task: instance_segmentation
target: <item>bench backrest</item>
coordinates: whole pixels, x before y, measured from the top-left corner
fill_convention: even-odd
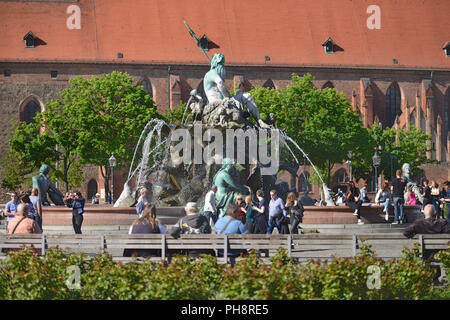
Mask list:
[[[450,234],[426,234],[421,237],[423,242],[422,243],[424,250],[444,250],[449,248],[450,246]]]
[[[84,253],[92,255],[99,254],[103,253],[104,243],[104,236],[94,235],[72,235],[60,234],[58,235],[45,235],[46,243],[46,248],[56,247],[57,246],[63,249],[68,252],[75,253]]]
[[[58,246],[69,252],[83,252],[89,254],[99,254],[105,252],[121,257],[124,249],[161,249],[161,258],[167,258],[167,253],[173,250],[206,249],[219,250],[249,249],[262,250],[273,253],[280,248],[287,249],[289,256],[301,258],[323,258],[330,257],[336,253],[342,257],[355,255],[362,245],[370,244],[379,257],[388,258],[400,257],[402,247],[411,247],[416,243],[420,245],[422,251],[429,250],[439,250],[448,249],[450,242],[450,234],[437,234],[417,235],[411,239],[407,239],[403,235],[390,233],[384,234],[369,233],[357,235],[345,234],[313,234],[291,235],[258,235],[254,234],[240,235],[217,235],[213,234],[185,235],[175,238],[169,235],[151,234],[115,235],[60,235],[32,234],[0,235],[0,248],[11,249],[18,249],[25,245],[32,245],[43,254],[47,248]]]
[[[25,246],[32,246],[36,249],[41,251],[41,255],[45,250],[45,240],[42,234],[16,234],[12,235],[0,235],[0,249],[19,249]]]

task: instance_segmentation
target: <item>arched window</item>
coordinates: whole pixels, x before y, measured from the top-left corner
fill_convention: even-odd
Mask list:
[[[37,100],[32,98],[31,100],[27,101],[21,111],[20,118],[21,121],[25,121],[26,123],[30,123],[34,122],[34,118],[38,112],[41,112],[41,104]]]
[[[444,121],[445,135],[447,136],[449,131],[450,131],[450,91],[450,87],[446,90],[445,99],[445,106],[444,111],[445,109]]]
[[[153,98],[153,94],[152,87],[150,81],[146,78],[142,79],[139,83],[140,86],[141,84],[146,91],[147,91],[151,98],[152,96]]]
[[[299,175],[298,184],[298,191],[301,192],[311,191],[312,189],[311,185],[309,181],[310,175],[308,172],[304,172]]]
[[[333,185],[338,185],[343,184],[349,182],[349,176],[346,170],[345,169],[341,169],[336,172],[335,173],[333,177]]]
[[[400,89],[397,83],[393,83],[388,89],[386,95],[386,123],[387,127],[392,127],[394,123],[396,116],[401,114],[401,96]]]
[[[91,179],[88,184],[87,197],[88,200],[92,199],[98,191],[98,185],[96,180],[95,179]]]
[[[273,89],[275,89],[275,85],[273,81],[270,79],[268,79],[263,85],[264,88]]]
[[[331,81],[327,81],[322,87],[322,89],[330,88],[334,88],[334,86]]]

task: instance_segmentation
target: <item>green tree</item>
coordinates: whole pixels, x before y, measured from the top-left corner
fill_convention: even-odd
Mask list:
[[[336,163],[341,163],[345,160],[350,149],[355,155],[365,155],[368,150],[367,141],[370,140],[370,136],[364,127],[357,113],[351,109],[351,105],[342,92],[338,92],[334,89],[317,89],[313,84],[311,75],[307,74],[300,78],[297,74],[292,74],[292,84],[282,89],[254,88],[251,92],[260,110],[263,120],[271,113],[275,114],[276,126],[281,129],[299,145],[307,154],[319,171],[326,173],[326,182],[330,185],[331,171]],[[304,159],[300,151],[293,149],[298,159]],[[293,159],[282,159],[292,163]],[[286,153],[282,153],[283,157],[286,157]]]
[[[420,166],[427,163],[437,163],[439,161],[427,159],[426,153],[435,151],[432,147],[427,145],[427,141],[431,141],[432,137],[426,134],[423,130],[413,127],[404,129],[386,128],[383,129],[379,124],[374,124],[369,132],[373,139],[372,154],[378,146],[382,148],[379,152],[381,158],[381,162],[379,172],[383,172],[387,177],[391,177],[391,160],[392,162],[392,171],[395,176],[395,169],[400,169],[403,163],[408,163],[412,166],[413,174],[419,173],[423,171]]]
[[[83,178],[81,167],[81,159],[76,155],[77,143],[77,139],[76,130],[63,110],[55,110],[50,102],[45,111],[37,114],[34,118],[34,122],[29,123],[21,122],[16,123],[16,128],[13,133],[12,137],[9,141],[10,150],[17,155],[18,161],[28,164],[32,171],[37,171],[43,163],[50,166],[53,178],[61,179],[65,184],[65,190],[68,191],[70,187],[79,186]]]
[[[164,120],[168,123],[179,125],[181,125],[183,121],[183,116],[185,122],[187,117],[189,117],[190,111],[189,109],[185,111],[186,107],[186,103],[180,102],[177,108],[175,109],[169,109],[166,114],[163,114]],[[192,118],[189,119],[192,121]]]
[[[54,171],[54,176],[61,179],[65,182],[67,191],[70,187],[78,186],[83,178],[81,169],[83,164],[92,164],[100,166],[107,193],[109,189],[108,181],[110,173],[108,159],[113,153],[116,158],[118,168],[130,165],[138,138],[145,125],[151,118],[160,117],[151,98],[142,86],[134,86],[132,78],[127,74],[115,71],[110,74],[88,78],[78,77],[70,79],[70,86],[60,93],[59,99],[49,101],[46,105],[46,110],[36,116],[33,123],[19,123],[9,143],[11,149],[20,154],[19,161],[26,161],[33,168],[38,168],[43,163],[47,163]],[[60,165],[56,168],[57,161]]]
[[[21,154],[11,149],[0,161],[2,187],[11,190],[16,190],[23,185],[24,181],[24,176],[32,172],[32,168],[28,162],[21,160]]]
[[[110,173],[108,160],[113,153],[117,161],[117,168],[130,166],[137,141],[147,122],[153,118],[161,117],[158,113],[153,101],[146,90],[141,86],[133,86],[133,79],[127,74],[116,71],[111,73],[89,78],[77,77],[70,79],[70,86],[61,93],[59,99],[50,101],[46,106],[51,114],[63,115],[64,123],[71,128],[65,140],[72,139],[72,133],[76,137],[69,143],[74,143],[74,152],[84,164],[98,165],[105,182],[106,189],[108,193]]]

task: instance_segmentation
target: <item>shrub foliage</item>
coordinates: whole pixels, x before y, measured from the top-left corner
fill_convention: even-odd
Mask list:
[[[271,264],[263,264],[254,251],[233,266],[220,265],[214,257],[204,255],[199,260],[184,256],[175,256],[170,264],[151,261],[147,260],[143,262],[134,261],[124,264],[114,261],[110,255],[102,255],[93,259],[81,254],[68,254],[58,248],[50,248],[43,257],[36,256],[34,249],[26,248],[9,254],[1,264],[0,277],[0,299],[90,299],[111,300],[160,299],[192,299],[196,300],[217,299],[410,299],[436,298],[448,296],[448,289],[444,288],[437,292],[433,284],[434,270],[429,263],[422,261],[417,248],[405,250],[401,258],[386,261],[379,258],[366,245],[355,258],[341,258],[337,256],[328,261],[312,260],[302,263],[288,257],[286,252],[281,249],[271,260]],[[78,266],[80,273],[80,289],[71,288],[67,284],[71,266]],[[371,274],[367,271],[370,266],[376,266],[380,272],[379,287],[368,286],[368,280]],[[437,255],[449,271],[450,249]]]

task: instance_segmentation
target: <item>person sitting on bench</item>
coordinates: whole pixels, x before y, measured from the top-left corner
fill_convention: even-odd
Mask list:
[[[450,233],[450,226],[446,220],[436,218],[436,211],[434,205],[429,204],[424,207],[424,213],[425,219],[420,219],[416,220],[413,224],[404,229],[403,235],[409,238],[413,237],[417,234],[431,234]]]
[[[227,208],[225,216],[221,218],[219,218],[215,225],[215,228],[218,234],[248,234],[249,232],[248,228],[238,218],[240,214],[240,207],[234,204],[229,204]],[[242,254],[247,254],[247,249],[235,249],[233,250],[228,250],[228,257],[236,257]],[[224,255],[223,249],[218,249],[218,256],[221,257]]]

